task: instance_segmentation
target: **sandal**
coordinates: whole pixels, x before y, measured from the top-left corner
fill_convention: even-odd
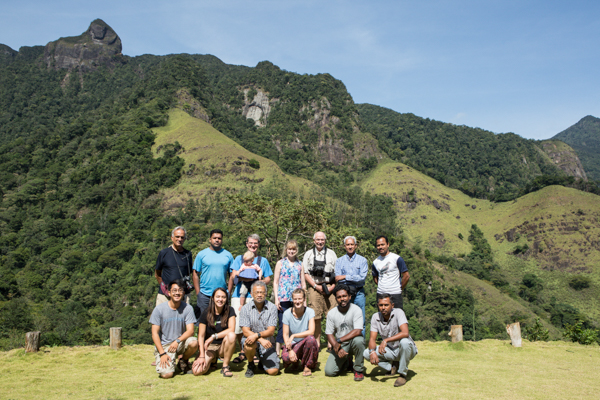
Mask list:
[[[229,366],[224,366],[221,368],[221,372],[224,377],[232,377],[233,375],[231,371]]]
[[[240,354],[232,360],[232,362],[238,364],[236,363],[241,363],[247,359],[244,352],[240,352]]]

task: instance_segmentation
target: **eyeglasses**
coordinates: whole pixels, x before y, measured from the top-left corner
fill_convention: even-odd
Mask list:
[[[180,293],[182,294],[186,292],[182,289],[172,289],[171,292],[175,294]]]

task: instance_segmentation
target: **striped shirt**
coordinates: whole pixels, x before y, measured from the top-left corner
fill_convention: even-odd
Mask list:
[[[267,300],[264,304],[262,311],[258,310],[253,300],[244,305],[240,313],[240,327],[245,327],[250,328],[251,331],[255,333],[261,332],[266,330],[271,326],[276,327],[278,324],[277,308],[274,304]]]
[[[346,275],[345,279],[340,281],[340,282],[360,288],[364,286],[369,267],[366,258],[355,253],[351,259],[347,254],[337,259],[335,267],[335,276]]]

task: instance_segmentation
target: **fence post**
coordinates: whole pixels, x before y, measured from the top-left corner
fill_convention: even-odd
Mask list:
[[[511,340],[511,344],[515,347],[522,347],[521,330],[519,321],[514,323],[506,326],[507,333],[510,335]]]
[[[121,341],[122,333],[122,328],[120,327],[111,327],[110,330],[110,348],[114,350],[119,350],[122,346],[122,339]]]
[[[33,332],[27,332],[26,335],[26,339],[25,350],[27,353],[30,352],[35,352],[39,351],[40,345],[39,346],[40,338],[40,331],[35,331]]]
[[[451,328],[450,332],[447,334],[452,337],[451,338],[452,343],[463,341],[463,334],[462,325],[452,325]]]

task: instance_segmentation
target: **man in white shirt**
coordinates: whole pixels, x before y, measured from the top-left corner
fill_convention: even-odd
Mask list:
[[[409,280],[410,276],[404,260],[398,255],[389,251],[389,242],[386,236],[381,235],[376,238],[376,247],[380,255],[378,258],[373,261],[372,268],[372,273],[374,280],[377,285],[377,293],[381,294],[385,293],[390,295],[395,308],[403,309],[403,302],[402,293]]]
[[[335,265],[337,257],[334,251],[326,247],[326,235],[322,232],[316,232],[313,237],[315,247],[304,254],[303,265],[307,285],[308,299],[308,307],[312,308],[315,312],[315,338],[320,347],[321,325],[321,321],[323,315],[327,316],[328,312],[337,306],[335,296],[332,292],[335,287]]]

